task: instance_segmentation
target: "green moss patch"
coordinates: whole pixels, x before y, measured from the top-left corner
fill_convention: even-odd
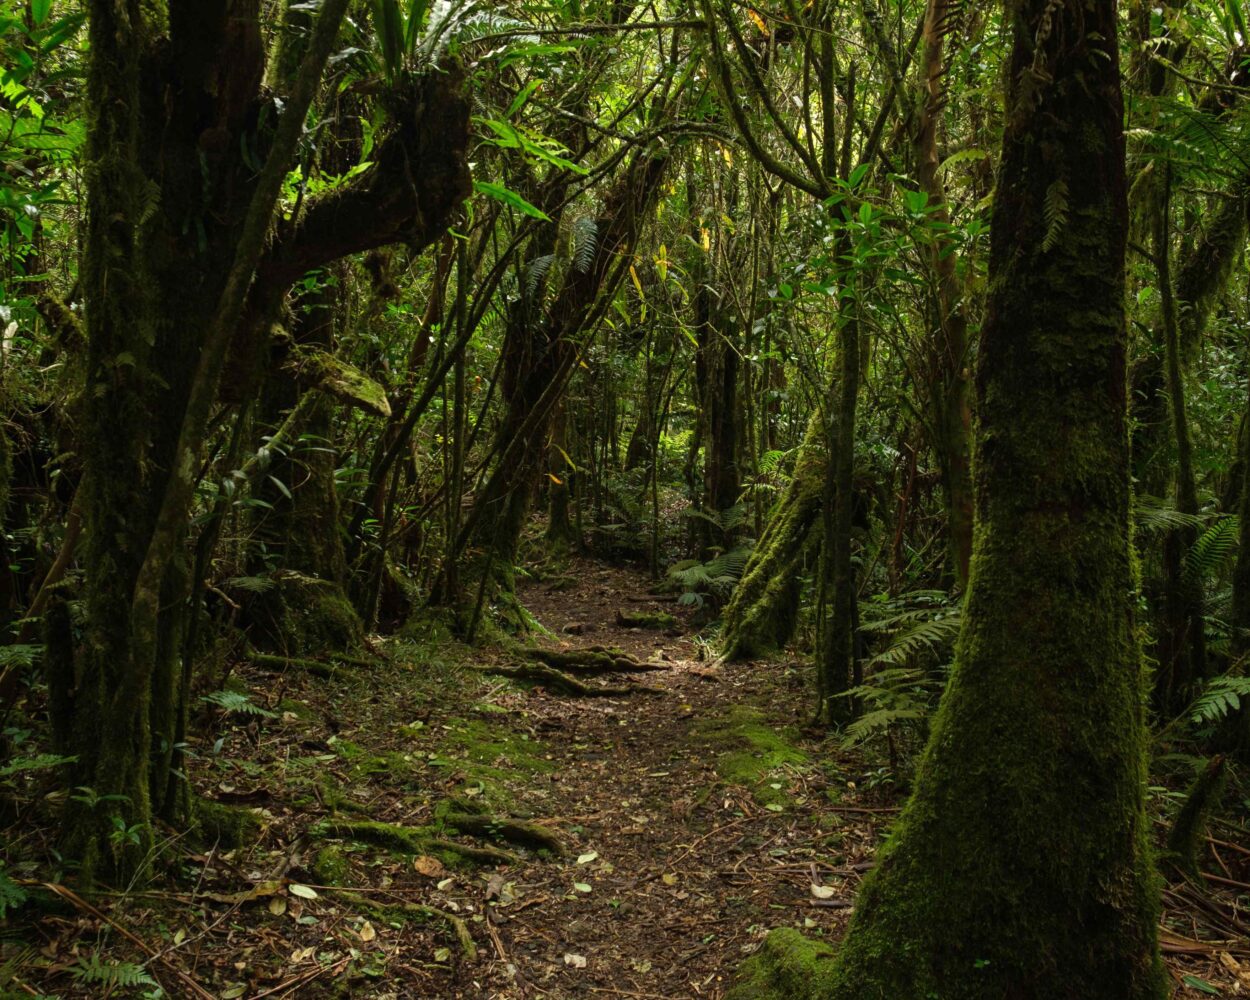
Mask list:
[[[819,995],[819,984],[826,978],[835,953],[831,945],[805,937],[793,929],[781,928],[770,933],[759,952],[743,964],[738,981],[726,995],[725,1000],[810,1000]]]
[[[794,744],[795,734],[790,730],[777,728],[769,724],[760,709],[745,705],[737,705],[729,708],[726,714],[696,723],[692,729],[692,738],[717,750],[716,769],[725,783],[747,787],[761,805],[785,807],[792,801],[786,789],[789,779],[788,768],[805,766],[808,762],[808,756]]]

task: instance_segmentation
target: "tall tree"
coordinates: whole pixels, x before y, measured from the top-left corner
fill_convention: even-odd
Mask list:
[[[957,661],[917,774],[915,789],[860,896],[847,937],[835,959],[806,950],[816,967],[796,974],[800,945],[787,935],[775,939],[752,969],[756,985],[785,997],[811,995],[838,1000],[919,997],[1158,999],[1168,993],[1156,947],[1158,912],[1143,805],[1145,740],[1142,671],[1133,612],[1136,583],[1130,545],[1130,490],[1126,400],[1125,246],[1128,225],[1115,0],[1015,0],[1007,6],[1013,30],[1005,135],[993,218],[988,309],[977,367],[979,422],[975,439],[975,545]]]
[[[186,782],[169,780],[189,673],[177,664],[189,588],[183,543],[221,374],[229,357],[259,358],[273,316],[295,280],[340,256],[402,239],[420,247],[443,233],[470,187],[465,158],[468,110],[458,93],[463,77],[455,72],[415,74],[394,89],[389,123],[368,167],[350,182],[310,201],[275,231],[270,224],[348,3],[328,0],[321,6],[281,109],[261,87],[267,61],[258,0],[220,0],[152,6],[133,0],[94,0],[89,5],[87,228],[82,280],[89,332],[83,441],[86,604],[85,640],[76,647],[65,605],[48,618],[49,704],[60,750],[77,758],[67,783],[81,791],[69,799],[63,831],[65,854],[81,862],[83,876],[130,878],[152,859],[152,818],[186,819]],[[409,169],[415,159],[424,165],[418,182]]]

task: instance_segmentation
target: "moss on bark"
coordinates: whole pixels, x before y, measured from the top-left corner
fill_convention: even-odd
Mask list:
[[[769,517],[768,524],[748,560],[742,577],[724,611],[721,644],[722,656],[731,661],[763,656],[784,646],[794,632],[798,616],[801,567],[811,545],[813,532],[821,507],[826,454],[823,444],[825,436],[818,417],[812,416],[799,449],[793,476]]]
[[[799,988],[777,994],[839,1000],[1086,1000],[1160,1000],[1169,993],[1157,948],[1158,895],[1144,810],[1145,738],[1142,671],[1134,616],[1136,581],[1132,557],[1125,377],[1124,257],[1127,221],[1115,3],[1055,4],[1045,0],[1017,0],[1009,10],[1014,28],[1007,125],[994,210],[988,307],[978,364],[979,424],[976,439],[976,526],[974,555],[956,664],[917,772],[914,792],[864,885],[846,938],[832,963],[812,960]],[[1058,222],[1044,210],[1059,183],[1069,212]]]

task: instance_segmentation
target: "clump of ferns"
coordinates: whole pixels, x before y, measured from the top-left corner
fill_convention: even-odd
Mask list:
[[[731,548],[717,552],[708,560],[686,559],[673,564],[668,571],[669,579],[682,590],[678,603],[702,608],[709,600],[718,606],[727,601],[743,574],[753,549],[754,541],[747,540]],[[747,504],[740,503],[723,511],[710,512],[691,509],[684,512],[688,519],[706,521],[720,532],[731,534],[746,524],[751,514]]]
[[[920,746],[927,731],[928,721],[946,683],[961,622],[961,604],[945,591],[921,590],[891,598],[881,597],[860,604],[860,630],[875,649],[862,665],[863,681],[844,693],[861,711],[842,731],[842,746],[847,749],[879,740],[884,741],[890,758],[890,769],[896,777],[901,773],[901,745]]]

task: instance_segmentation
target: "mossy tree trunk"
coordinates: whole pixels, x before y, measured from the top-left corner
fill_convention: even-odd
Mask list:
[[[1235,658],[1241,661],[1242,675],[1250,673],[1245,664],[1250,657],[1250,433],[1243,432],[1239,437],[1241,448],[1240,460],[1241,470],[1239,508],[1239,533],[1237,554],[1233,572],[1230,622],[1232,651]],[[1243,699],[1241,706],[1228,723],[1222,736],[1226,746],[1244,761],[1250,762],[1250,699]],[[1250,400],[1246,413],[1250,416]]]
[[[1181,711],[1194,694],[1194,685],[1206,675],[1206,654],[1203,580],[1187,570],[1185,557],[1197,540],[1197,528],[1192,524],[1169,531],[1164,540],[1162,612],[1158,641],[1158,669],[1155,680],[1155,702],[1168,715]],[[1171,169],[1164,169],[1160,202],[1155,221],[1154,248],[1158,280],[1161,292],[1162,332],[1165,343],[1165,367],[1175,455],[1174,492],[1176,510],[1192,518],[1200,514],[1186,401],[1185,373],[1182,358],[1183,345],[1171,276],[1170,220],[1171,212]]]
[[[128,880],[151,862],[153,816],[180,819],[187,800],[183,785],[168,778],[170,754],[187,692],[178,662],[189,587],[184,544],[201,452],[227,356],[258,357],[265,309],[307,271],[349,253],[405,238],[419,245],[442,233],[469,187],[466,163],[467,107],[457,95],[461,77],[453,71],[417,79],[397,99],[395,120],[377,146],[373,166],[339,189],[307,203],[298,221],[271,235],[269,224],[347,2],[326,0],[317,16],[297,78],[274,129],[260,110],[273,105],[260,89],[266,61],[257,0],[218,0],[170,5],[169,13],[135,0],[93,0],[89,5],[87,232],[82,277],[88,328],[83,500],[86,630],[76,648],[64,607],[49,615],[47,668],[54,729],[62,752],[77,755],[66,784],[91,790],[71,797],[63,824],[64,854],[80,863],[84,882],[98,877]],[[407,164],[426,153],[421,185],[410,184]],[[265,163],[259,174],[245,150]]]
[[[959,253],[952,240],[939,235],[929,247],[928,260],[935,285],[933,300],[933,336],[929,369],[931,407],[935,434],[934,446],[942,478],[951,569],[957,586],[966,586],[972,546],[973,491],[971,469],[971,413],[967,300],[958,269]],[[921,70],[924,91],[918,109],[914,146],[919,186],[927,194],[931,220],[944,226],[952,222],[941,172],[938,130],[947,94],[949,66],[946,56],[946,35],[960,25],[957,5],[950,0],[928,0],[923,30],[924,53]]]
[[[779,989],[773,995],[855,1000],[894,998],[1162,1000],[1170,991],[1157,952],[1158,901],[1144,812],[1145,742],[1142,671],[1135,626],[1126,387],[1125,253],[1127,218],[1115,0],[1076,4],[1015,0],[1007,9],[1015,40],[1008,70],[1007,119],[993,219],[988,307],[977,368],[979,423],[975,438],[976,532],[957,661],[916,776],[915,790],[861,892],[851,924],[835,961],[815,958],[801,989]],[[1044,214],[1054,185],[1062,185],[1069,211],[1057,228]]]
[[[700,413],[696,424],[703,431],[703,481],[699,505],[711,517],[720,521],[723,514],[737,503],[741,490],[739,462],[739,386],[740,350],[734,330],[734,322],[707,282],[702,282],[695,296],[695,389]],[[734,531],[700,518],[696,523],[702,548],[726,548],[732,544]],[[724,252],[729,256],[734,254],[733,247]]]
[[[825,430],[818,414],[812,416],[798,450],[794,471],[782,495],[769,514],[766,525],[725,608],[720,643],[721,656],[730,661],[763,656],[782,648],[793,634],[799,613],[803,565],[820,534],[817,526],[822,508],[825,473],[828,465]]]
[[[305,384],[298,374],[272,362],[261,390],[259,413],[261,423],[272,433],[298,405],[305,391],[318,394],[301,409],[303,420],[273,457],[266,475],[259,478],[254,492],[266,503],[255,520],[255,563],[250,572],[268,576],[269,586],[246,599],[245,610],[251,641],[262,650],[298,657],[326,650],[344,650],[360,644],[363,626],[346,593],[347,573],[335,479],[334,398]],[[341,309],[342,288],[334,282],[296,299],[290,337],[295,346],[333,352],[335,320]],[[275,352],[289,351],[292,344],[275,344]]]

